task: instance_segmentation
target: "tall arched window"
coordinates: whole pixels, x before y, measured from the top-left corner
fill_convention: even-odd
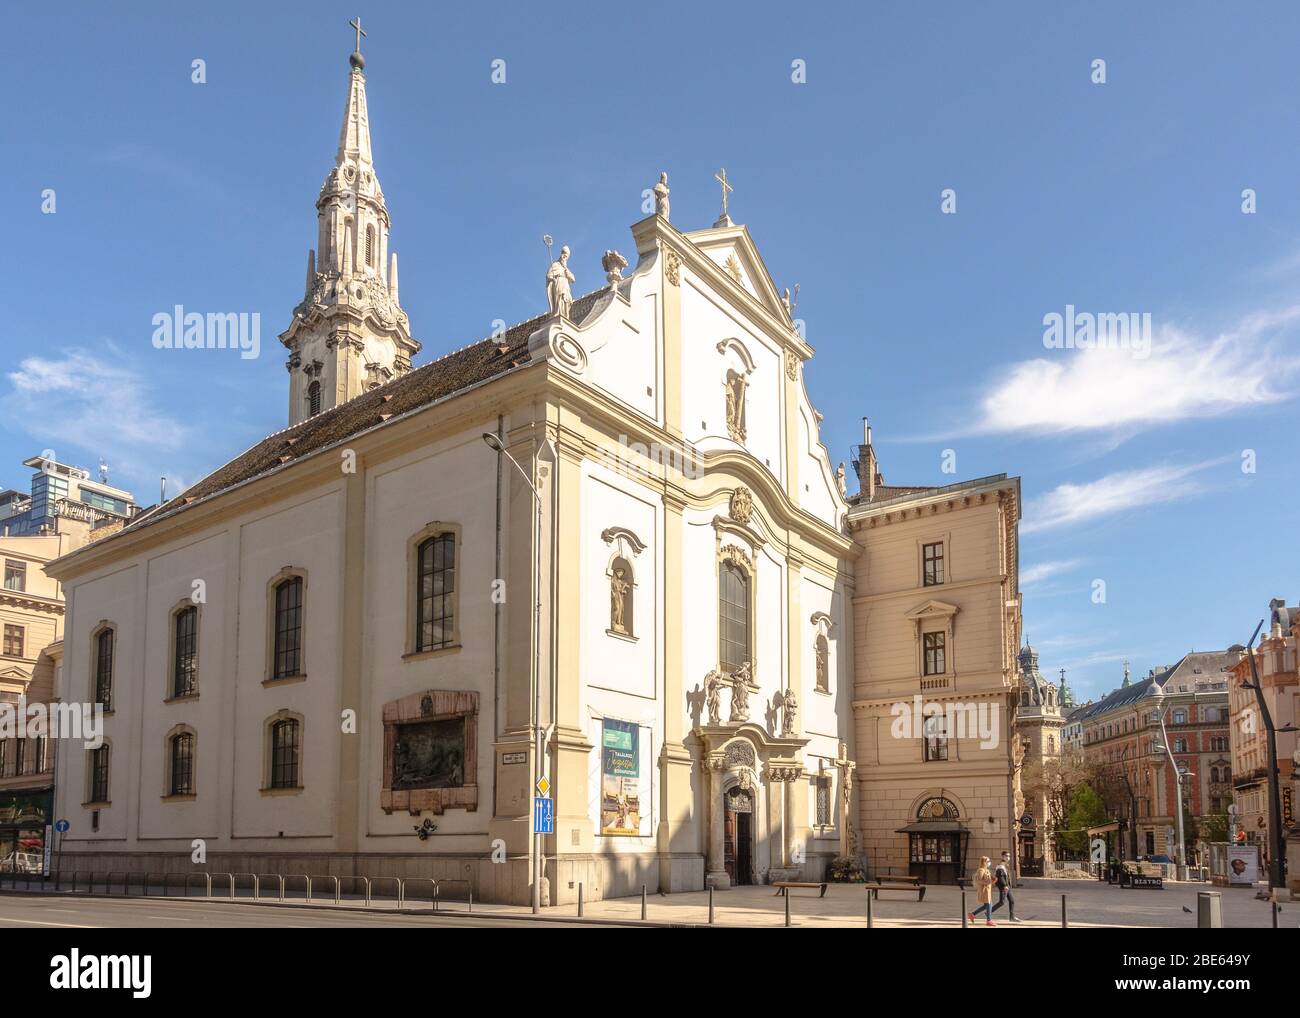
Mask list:
[[[734,562],[728,560],[722,562],[720,569],[720,592],[719,615],[720,641],[720,669],[728,673],[733,672],[750,662],[750,579],[746,571]]]
[[[95,638],[94,692],[95,702],[101,705],[107,711],[112,709],[112,696],[114,641],[114,629],[106,627],[99,632]]]
[[[313,381],[309,386],[308,390],[309,416],[314,416],[320,413],[321,409],[321,387],[319,381]]]
[[[169,749],[170,767],[169,795],[194,795],[194,734],[187,732],[182,732],[171,737]]]
[[[365,248],[365,262],[368,267],[374,268],[375,263],[374,259],[375,231],[373,226],[368,226],[366,231]]]
[[[188,696],[197,693],[197,626],[198,608],[192,605],[177,611],[174,618],[172,685],[172,697]]]
[[[297,719],[285,719],[274,722],[271,727],[271,747],[270,788],[299,788],[299,765],[300,727]]]
[[[292,576],[275,585],[274,636],[272,678],[277,679],[302,675],[301,650],[303,590],[303,580],[301,576]]]
[[[109,803],[109,745],[103,745],[98,748],[89,751],[89,800],[93,803]]]
[[[454,643],[455,543],[455,534],[441,533],[420,543],[417,550],[415,651],[419,652],[447,647]]]

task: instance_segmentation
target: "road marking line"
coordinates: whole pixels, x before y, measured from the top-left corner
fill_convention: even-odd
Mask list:
[[[12,919],[5,917],[0,917],[0,922],[8,922],[23,925],[47,926],[77,928],[100,928],[87,924],[79,924],[48,922],[43,922],[35,920]]]

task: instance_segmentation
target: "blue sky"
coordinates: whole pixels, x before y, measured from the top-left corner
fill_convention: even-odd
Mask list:
[[[732,217],[748,225],[779,285],[802,284],[798,310],[817,353],[806,374],[834,460],[846,459],[869,414],[887,482],[940,484],[1002,471],[1022,476],[1026,510],[1021,542],[1026,625],[1050,678],[1062,667],[1085,698],[1117,685],[1125,657],[1138,675],[1186,653],[1245,641],[1273,595],[1300,601],[1297,392],[1300,382],[1300,67],[1294,59],[1300,12],[1288,4],[1076,5],[1072,12],[1031,4],[583,5],[352,3],[64,5],[9,11],[0,271],[11,326],[0,338],[0,484],[27,486],[20,460],[45,448],[88,468],[105,456],[116,480],[152,502],[161,473],[188,484],[286,422],[286,375],[276,334],[289,323],[315,233],[314,199],[333,158],[345,93],[351,17],[362,14],[374,149],[401,262],[402,299],[427,360],[543,308],[544,232],[573,248],[579,293],[599,284],[604,249],[629,250],[643,190],[669,171],[675,226],[700,229],[717,217],[719,166],[733,180]],[[190,309],[261,312],[263,356],[154,350],[151,317],[179,302]],[[1151,313],[1153,352],[1045,349],[1043,317],[1071,305],[1093,313]],[[507,84],[490,83],[492,60],[506,60]],[[191,83],[193,59],[206,60],[207,83]],[[943,189],[956,191],[956,214],[940,212]],[[790,81],[794,59],[806,61],[807,84]],[[44,189],[56,191],[57,213],[41,214]],[[1257,192],[1257,213],[1242,214],[1245,188]],[[1091,81],[1093,60],[1106,60],[1106,83]],[[956,475],[942,472],[944,449],[956,453]],[[1243,451],[1254,450],[1256,472],[1242,472]]]

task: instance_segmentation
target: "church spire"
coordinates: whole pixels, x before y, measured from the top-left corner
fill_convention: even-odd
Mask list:
[[[361,41],[365,34],[358,18],[348,23],[356,32],[356,48],[350,56],[348,90],[334,166],[327,175],[317,199],[317,250],[309,253],[307,294],[295,310],[292,324],[279,338],[289,350],[290,391],[289,421],[291,425],[406,373],[421,345],[410,334],[407,316],[398,303],[395,253],[389,251],[390,216],[374,167]]]

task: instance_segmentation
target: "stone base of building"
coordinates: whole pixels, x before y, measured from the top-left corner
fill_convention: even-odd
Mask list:
[[[418,900],[429,895],[428,879],[442,882],[441,897],[462,902],[470,891],[476,903],[525,905],[531,903],[531,865],[528,857],[514,857],[495,863],[486,855],[370,854],[323,852],[277,853],[209,852],[206,863],[194,865],[187,854],[156,852],[76,852],[64,850],[53,863],[67,882],[75,871],[83,884],[93,872],[98,882],[111,874],[116,885],[128,873],[134,882],[148,874],[156,887],[166,875],[178,895],[188,874],[235,874],[241,888],[251,885],[251,873],[258,876],[264,889],[274,876],[313,877],[313,898],[333,894],[333,877],[339,877],[345,895],[362,891],[360,880],[353,887],[343,877],[364,877],[370,880],[374,897],[395,897],[395,877],[407,882],[407,899]],[[700,854],[683,854],[665,857],[653,852],[591,855],[566,855],[546,860],[542,888],[544,905],[576,905],[580,883],[586,902],[640,894],[644,885],[648,893],[677,893],[704,889],[704,857]],[[304,892],[304,881],[288,882],[286,894],[301,898]],[[229,886],[227,875],[214,885],[214,894]],[[188,883],[191,890],[203,884],[199,879]]]

